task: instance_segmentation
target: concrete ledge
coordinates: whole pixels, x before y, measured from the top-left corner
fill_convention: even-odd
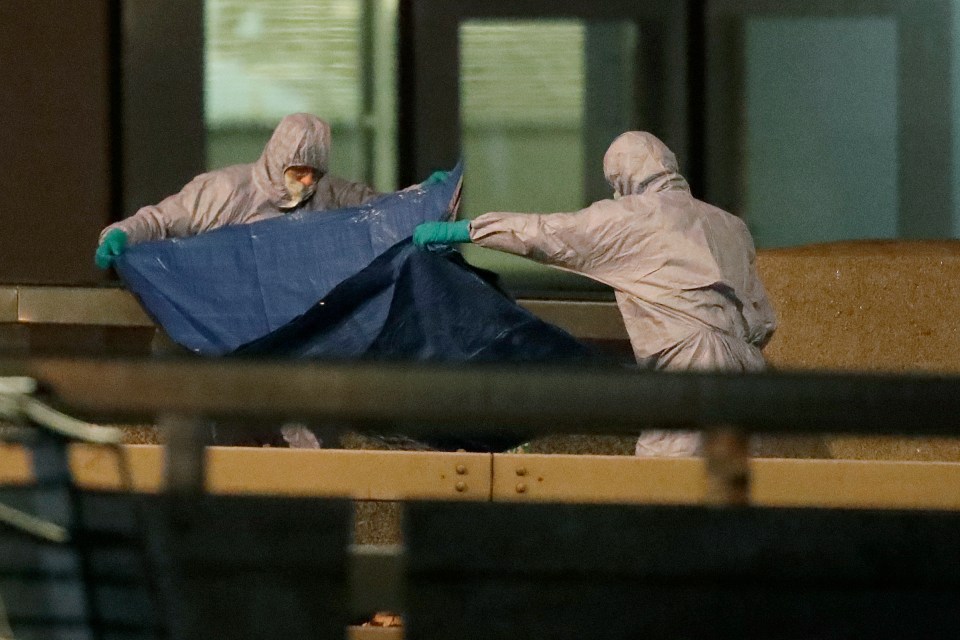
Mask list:
[[[154,327],[153,323],[132,294],[121,288],[34,286],[17,286],[17,311],[16,322],[35,324],[65,324],[134,327]]]
[[[580,339],[613,341],[614,340],[629,340],[620,312],[615,302],[519,299],[518,303],[532,313],[547,322],[559,326]]]
[[[156,327],[131,292],[119,287],[92,287],[0,285],[0,323],[72,325],[85,325],[93,327]],[[614,302],[594,302],[555,300],[518,300],[520,304],[546,321],[555,324],[584,339],[607,340],[629,340],[619,312]]]
[[[401,640],[403,637],[403,627],[376,627],[350,626],[347,630],[347,640]]]

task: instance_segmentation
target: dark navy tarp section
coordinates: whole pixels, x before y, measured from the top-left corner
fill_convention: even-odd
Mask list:
[[[408,239],[397,244],[356,275],[340,284],[309,310],[285,326],[236,350],[233,355],[240,357],[403,360],[443,362],[520,362],[590,364],[611,361],[562,330],[539,319],[490,283],[493,274],[469,266],[455,249],[428,251],[416,248]],[[463,428],[438,429],[434,436],[423,438],[419,443],[439,450],[504,451],[527,440],[521,427],[475,437]]]
[[[397,244],[360,273],[340,284],[308,311],[276,331],[236,350],[235,355],[294,358],[403,360],[445,362],[599,362],[602,356],[558,327],[542,321],[490,283],[490,274],[469,266],[455,249],[428,251],[417,248],[407,239]]]
[[[420,222],[446,220],[454,215],[459,199],[462,169],[459,164],[442,182],[387,195],[359,207],[324,212],[304,211],[252,224],[231,226],[188,238],[149,242],[130,247],[115,264],[127,288],[135,294],[144,308],[173,340],[196,353],[219,356],[281,327],[305,311],[339,284],[365,268],[378,256],[404,238],[408,238]]]

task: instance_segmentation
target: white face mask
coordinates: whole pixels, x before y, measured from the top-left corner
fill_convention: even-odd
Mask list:
[[[305,185],[294,177],[290,172],[284,172],[284,178],[285,186],[289,197],[281,206],[285,208],[295,207],[305,200],[312,196],[315,189],[315,183],[309,186]]]

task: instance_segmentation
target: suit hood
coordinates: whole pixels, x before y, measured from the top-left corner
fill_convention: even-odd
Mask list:
[[[278,125],[267,143],[261,156],[253,166],[253,179],[256,186],[276,207],[289,207],[298,203],[289,203],[290,195],[285,185],[284,176],[285,170],[293,166],[309,166],[317,171],[317,180],[327,173],[331,136],[329,124],[317,117],[306,113],[296,113],[284,117]],[[311,189],[304,199],[313,194]]]
[[[646,192],[654,192],[672,189],[689,190],[686,180],[680,175],[677,161],[673,152],[657,137],[647,132],[631,131],[620,135],[612,143],[605,154],[603,162],[604,174],[609,184],[622,195],[639,195]]]

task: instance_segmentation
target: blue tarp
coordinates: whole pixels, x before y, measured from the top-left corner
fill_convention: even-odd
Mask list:
[[[516,303],[492,283],[493,274],[467,265],[459,252],[451,249],[428,251],[416,248],[408,238],[393,247],[355,276],[341,283],[308,311],[281,328],[236,350],[236,355],[296,358],[407,360],[441,362],[598,362],[600,355],[558,327],[546,323]]]
[[[303,211],[252,224],[227,227],[192,237],[144,243],[132,247],[116,261],[116,267],[128,289],[136,295],[145,309],[173,340],[195,353],[219,356],[275,330],[310,308],[337,285],[361,271],[376,258],[399,241],[410,236],[417,223],[448,219],[454,212],[459,199],[462,169],[459,164],[442,182],[417,189],[389,194],[360,207],[324,212]]]
[[[130,248],[116,263],[128,288],[174,340],[198,354],[245,357],[400,360],[446,362],[539,362],[583,364],[602,361],[603,357],[556,326],[549,325],[519,306],[496,286],[494,274],[470,267],[453,248],[426,251],[414,247],[409,239],[415,226],[423,221],[448,219],[459,201],[461,172],[458,166],[445,181],[422,189],[391,194],[361,207],[330,212],[303,212],[254,224],[229,227],[190,238],[147,243]],[[523,440],[509,430],[475,439],[457,429],[457,435],[428,438],[425,443],[441,449],[502,450]]]
[[[588,365],[608,360],[561,329],[538,319],[495,286],[495,274],[469,266],[458,251],[450,249],[427,251],[415,247],[408,238],[391,248],[362,271],[340,284],[308,311],[272,333],[239,348],[233,355],[240,357],[403,360],[455,363],[466,362],[528,362]],[[438,428],[433,436],[422,438],[421,443],[440,450],[504,451],[525,441],[522,428],[472,436],[468,426],[448,429]]]

